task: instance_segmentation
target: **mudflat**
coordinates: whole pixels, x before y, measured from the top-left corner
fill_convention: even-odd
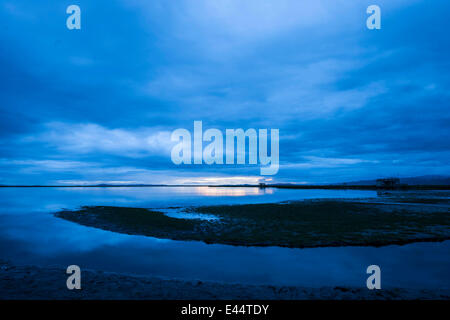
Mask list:
[[[195,299],[208,300],[215,299],[238,300],[271,300],[342,299],[347,300],[360,299],[377,300],[396,299],[409,300],[422,299],[445,300],[450,299],[450,290],[434,290],[397,289],[369,290],[367,288],[339,287],[305,288],[307,287],[232,284],[198,281],[188,281],[139,276],[127,274],[113,273],[91,270],[83,270],[81,290],[68,290],[66,286],[67,275],[64,268],[57,267],[15,266],[5,262],[0,262],[0,299],[4,300],[27,299],[100,299],[104,300],[115,299],[176,299]]]
[[[422,241],[442,241],[450,239],[450,212],[448,203],[428,199],[414,198],[412,202],[405,198],[388,199],[382,200],[310,200],[282,203],[210,206],[179,208],[184,214],[184,218],[171,217],[162,212],[144,208],[101,206],[86,206],[76,210],[65,210],[54,213],[56,216],[83,225],[126,234],[142,235],[168,239],[246,246],[277,246],[297,248],[336,246],[381,246],[393,244],[404,244]],[[185,217],[190,215],[207,214],[219,218],[214,220],[190,219]]]

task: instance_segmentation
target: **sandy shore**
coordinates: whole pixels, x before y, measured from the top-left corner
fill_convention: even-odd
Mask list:
[[[317,299],[347,300],[358,299],[368,300],[405,299],[450,299],[450,290],[433,290],[385,289],[372,291],[364,288],[336,287],[310,288],[280,286],[228,284],[211,282],[171,280],[152,277],[147,277],[90,270],[82,270],[82,289],[70,291],[66,287],[67,276],[64,268],[57,267],[17,266],[4,262],[0,262],[0,299],[173,299],[177,300],[188,299],[262,299],[266,300],[278,299],[282,300],[289,299],[294,300]]]

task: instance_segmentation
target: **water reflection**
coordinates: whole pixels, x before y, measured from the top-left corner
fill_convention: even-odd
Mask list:
[[[243,188],[245,195],[239,196],[227,194],[231,188],[211,188],[220,190],[214,195],[202,193],[210,188],[124,188],[48,188],[20,189],[6,188],[0,189],[0,259],[8,259],[20,264],[62,265],[77,264],[85,268],[187,279],[197,279],[232,282],[278,284],[313,286],[336,285],[347,285],[364,286],[366,277],[365,270],[369,264],[378,264],[382,267],[383,287],[396,286],[426,288],[449,287],[450,280],[447,274],[450,267],[450,241],[442,243],[420,243],[404,246],[391,246],[379,248],[348,247],[338,248],[293,249],[272,247],[237,247],[222,245],[209,245],[198,242],[175,241],[139,236],[125,235],[83,226],[54,217],[52,213],[62,208],[73,208],[83,205],[118,205],[155,208],[159,207],[243,203],[257,203],[329,197],[369,197],[376,196],[375,192],[353,190],[349,192],[342,190],[274,190],[270,192],[256,188]]]
[[[273,189],[262,189],[254,187],[196,187],[195,190],[199,195],[206,196],[211,196],[216,197],[220,196],[235,197],[252,196],[256,195],[273,194]]]

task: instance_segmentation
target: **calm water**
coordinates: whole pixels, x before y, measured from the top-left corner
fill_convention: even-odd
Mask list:
[[[365,286],[366,275],[365,270],[368,265],[379,264],[382,270],[382,287],[394,286],[424,288],[450,287],[448,272],[450,268],[450,241],[439,243],[419,243],[403,246],[390,246],[379,248],[357,247],[294,249],[271,247],[236,247],[224,245],[208,245],[198,242],[164,240],[147,237],[124,235],[82,226],[53,217],[52,213],[63,208],[76,208],[82,205],[111,205],[155,208],[210,204],[258,203],[315,198],[349,198],[376,197],[376,193],[371,191],[341,190],[286,190],[246,188],[167,188],[154,187],[150,188],[0,188],[0,258],[19,264],[57,265],[64,266],[75,264],[87,268],[183,279],[193,279],[262,284],[278,284],[312,286],[339,285]]]

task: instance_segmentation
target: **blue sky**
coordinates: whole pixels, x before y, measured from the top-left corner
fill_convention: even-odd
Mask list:
[[[6,1],[0,3],[0,113],[0,184],[153,183],[254,183],[268,179],[273,182],[312,183],[351,181],[394,175],[402,177],[430,174],[448,174],[450,166],[450,57],[450,41],[447,35],[450,4],[447,0],[296,1],[238,0],[122,1]],[[193,129],[193,120],[202,120],[204,128],[278,128],[280,132],[280,169],[276,176],[260,177],[259,166],[195,165],[178,167],[170,161],[170,133],[177,128]],[[82,30],[67,30],[65,9],[72,4],[80,5],[82,13]],[[366,29],[366,7],[372,4],[380,5],[382,12],[382,30]]]

